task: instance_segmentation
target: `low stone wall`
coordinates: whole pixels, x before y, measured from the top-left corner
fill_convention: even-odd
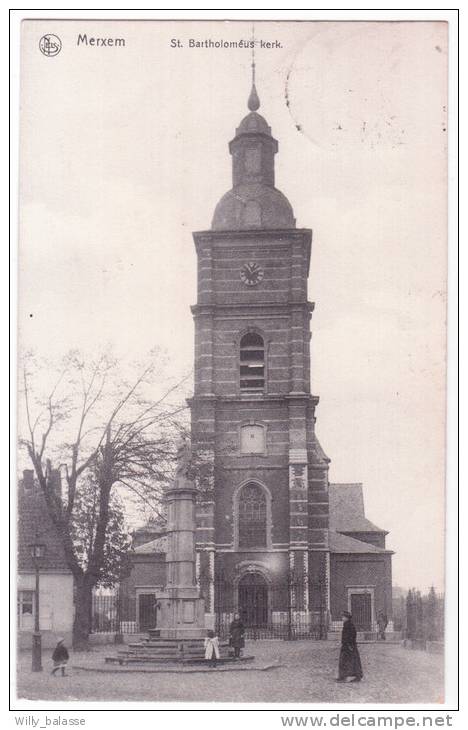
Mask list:
[[[423,639],[404,639],[401,643],[405,648],[413,650],[422,650],[427,651],[431,653],[443,654],[444,650],[444,641],[430,641]]]

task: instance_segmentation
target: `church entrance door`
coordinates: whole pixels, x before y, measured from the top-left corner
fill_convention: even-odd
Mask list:
[[[351,594],[351,612],[353,619],[352,619],[355,626],[358,631],[370,631],[372,626],[371,605],[371,595],[368,593],[358,593],[354,594]]]
[[[265,627],[268,623],[268,586],[264,577],[259,573],[248,573],[239,580],[238,591],[238,608],[241,620],[246,627]]]

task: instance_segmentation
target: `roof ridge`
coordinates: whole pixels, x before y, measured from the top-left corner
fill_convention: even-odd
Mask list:
[[[330,545],[330,552],[353,552],[368,553],[389,554],[393,554],[394,551],[385,548],[381,548],[372,544],[342,534],[331,529],[329,533]],[[333,542],[336,542],[335,547],[333,546]],[[352,550],[353,547],[359,549]]]

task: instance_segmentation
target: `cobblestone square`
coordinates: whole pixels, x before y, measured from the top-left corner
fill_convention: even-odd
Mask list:
[[[229,670],[220,668],[209,670],[192,667],[180,672],[114,671],[104,663],[104,657],[116,652],[115,646],[100,647],[87,653],[75,653],[70,659],[69,676],[56,678],[50,675],[50,657],[44,653],[43,672],[38,674],[31,673],[31,658],[29,652],[23,652],[19,659],[17,693],[19,698],[39,700],[89,701],[204,702],[297,703],[397,703],[442,703],[444,698],[443,656],[415,650],[408,650],[397,644],[373,643],[359,645],[365,677],[361,683],[339,684],[335,682],[339,651],[339,645],[331,641],[258,641],[248,643],[246,653],[255,655],[255,661]]]

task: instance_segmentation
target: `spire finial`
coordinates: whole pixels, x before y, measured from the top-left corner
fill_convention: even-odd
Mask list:
[[[253,112],[258,110],[260,106],[260,101],[256,90],[255,83],[255,73],[256,69],[255,60],[255,44],[254,29],[254,25],[252,25],[252,61],[251,65],[252,71],[252,86],[250,94],[248,100],[248,106],[249,110]]]

